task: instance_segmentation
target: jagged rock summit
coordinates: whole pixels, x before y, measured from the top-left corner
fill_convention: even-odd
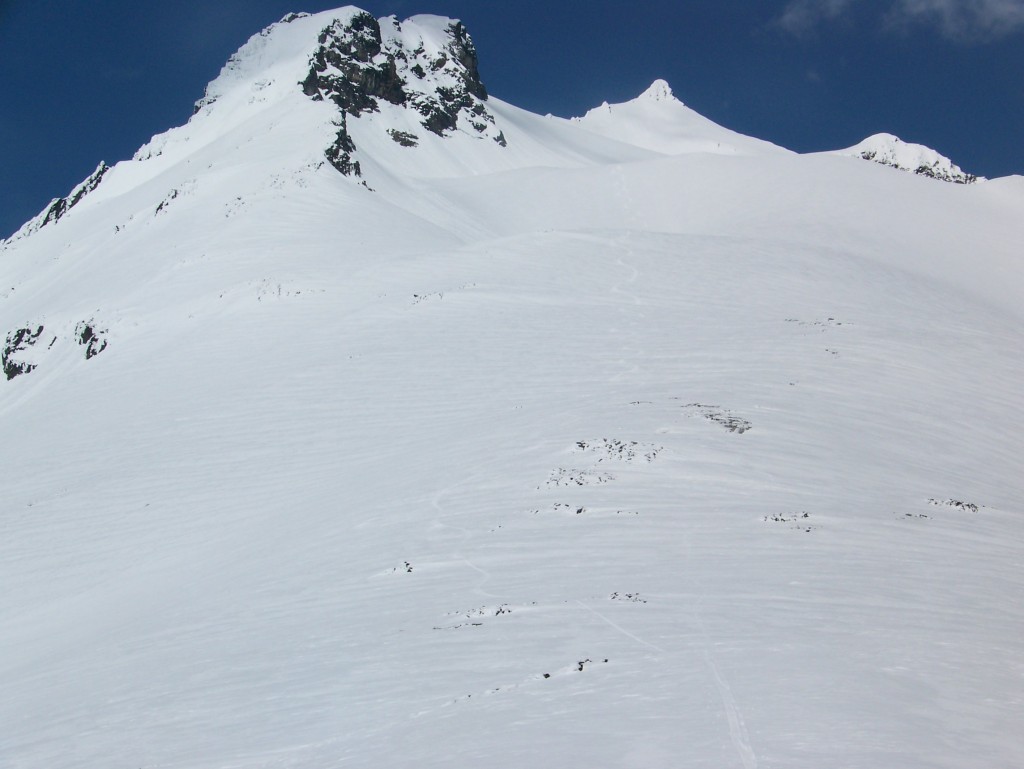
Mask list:
[[[348,125],[349,120],[370,113],[380,113],[384,104],[411,111],[417,124],[412,130],[387,129],[391,140],[404,147],[416,147],[424,130],[441,138],[459,129],[505,146],[504,138],[486,104],[489,94],[480,78],[476,50],[466,28],[460,21],[436,16],[422,15],[401,21],[392,15],[378,20],[366,11],[351,7],[315,15],[290,14],[255,37],[238,52],[196,107],[197,114],[214,106],[223,87],[222,81],[232,82],[237,72],[247,70],[250,59],[259,63],[266,48],[274,46],[279,38],[291,37],[291,30],[282,29],[283,25],[297,26],[304,32],[316,29],[315,44],[308,52],[306,71],[301,79],[302,94],[315,101],[329,101],[338,109],[334,119],[337,131],[325,154],[332,165],[344,175],[361,176],[361,164],[356,158],[358,149]]]
[[[880,133],[871,136],[856,145],[836,152],[836,154],[856,157],[904,171],[942,181],[960,184],[972,184],[985,179],[965,172],[948,158],[933,149],[923,145],[905,142],[895,135],[884,133]]]
[[[339,127],[335,141],[327,151],[328,160],[343,174],[360,176],[360,163],[351,159],[357,148],[347,128],[347,119],[368,112],[379,112],[381,101],[415,111],[421,129],[442,137],[462,126],[505,146],[504,136],[494,127],[495,119],[486,107],[487,91],[479,76],[476,50],[462,22],[432,17],[414,17],[403,24],[392,16],[379,21],[366,12],[355,12],[348,20],[336,19],[318,35],[318,47],[311,57],[309,72],[302,83],[304,94],[315,100],[329,100],[339,108]],[[417,133],[389,129],[390,137],[401,146],[414,147],[420,142]]]

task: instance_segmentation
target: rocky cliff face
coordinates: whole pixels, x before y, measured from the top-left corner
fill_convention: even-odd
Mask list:
[[[309,72],[302,83],[303,93],[315,100],[329,100],[339,108],[338,131],[334,144],[325,151],[328,159],[342,174],[361,176],[360,164],[354,157],[356,147],[348,128],[348,119],[369,112],[379,112],[381,102],[415,111],[423,129],[442,137],[456,130],[467,130],[505,146],[505,141],[486,105],[488,94],[479,74],[476,50],[465,26],[460,22],[448,22],[440,38],[428,36],[410,20],[403,24],[390,17],[379,21],[368,13],[359,12],[347,20],[338,19],[320,32],[317,49],[311,57]],[[415,146],[419,140],[415,134],[398,130],[388,132],[392,139],[403,146]]]

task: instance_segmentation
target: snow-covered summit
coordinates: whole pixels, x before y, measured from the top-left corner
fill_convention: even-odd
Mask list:
[[[184,166],[250,166],[251,156],[263,158],[264,173],[293,172],[327,161],[341,174],[359,179],[368,154],[380,177],[412,170],[413,175],[449,175],[516,163],[494,159],[507,145],[479,71],[476,50],[466,27],[458,19],[423,14],[402,20],[390,15],[379,19],[353,5],[315,14],[290,14],[251,37],[228,61],[206,88],[187,123],[154,136],[134,154],[132,161],[99,168],[65,197],[57,198],[6,242],[16,241],[58,222],[89,195],[91,202],[114,198],[164,177],[161,197],[193,174]],[[439,149],[437,140],[452,140],[450,146]]]
[[[649,99],[655,101],[663,101],[676,100],[672,90],[668,82],[662,79],[656,79],[637,99]]]
[[[624,103],[614,104],[604,103],[572,121],[591,132],[663,154],[709,153],[720,154],[756,154],[780,151],[777,146],[724,128],[689,108],[675,96],[669,84],[664,79],[657,79],[637,97]]]
[[[961,184],[971,184],[984,178],[964,172],[948,158],[942,155],[935,150],[923,145],[905,142],[894,135],[886,133],[880,133],[871,136],[854,146],[834,152],[836,154],[856,157],[890,167],[943,181]]]
[[[356,144],[347,119],[380,112],[382,103],[407,109],[415,116],[413,131],[394,126],[386,130],[393,141],[405,147],[417,146],[423,130],[442,137],[460,129],[505,145],[505,140],[486,104],[489,95],[479,75],[475,46],[461,21],[438,16],[418,15],[400,22],[394,15],[378,19],[367,12],[352,6],[312,16],[290,15],[251,39],[231,60],[196,106],[197,114],[216,105],[221,93],[255,77],[266,84],[265,72],[275,66],[271,51],[287,49],[291,40],[304,41],[299,59],[304,62],[301,74],[293,67],[305,96],[316,101],[330,101],[337,107],[335,139],[325,152],[332,165],[345,175],[361,176]]]

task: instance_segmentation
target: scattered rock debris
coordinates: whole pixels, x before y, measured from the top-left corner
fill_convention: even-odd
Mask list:
[[[979,511],[979,505],[976,504],[955,499],[944,500],[932,499],[928,499],[929,503],[936,506],[946,506],[965,511],[976,513]]]
[[[595,471],[566,468],[557,468],[550,473],[549,478],[545,485],[549,487],[577,486],[598,485],[607,483],[614,480],[614,476],[608,473],[603,473]]]
[[[550,508],[551,512],[582,516],[591,513],[603,513],[619,515],[638,516],[640,512],[633,510],[617,509],[613,511],[603,508],[593,509],[580,505],[565,503],[554,503]],[[540,514],[543,511],[537,507],[529,511],[534,515]]]
[[[682,406],[688,417],[700,416],[721,426],[731,433],[742,434],[751,429],[752,425],[749,421],[733,415],[731,411],[716,406],[697,403],[692,403]]]
[[[609,600],[624,601],[636,603],[642,603],[646,604],[647,600],[641,597],[639,593],[624,593],[614,592],[609,596]]]
[[[821,327],[823,331],[825,328],[843,326],[843,322],[839,321],[832,317],[821,320],[805,321],[795,318],[786,318],[784,322],[791,323],[795,323],[801,326],[808,326]]]
[[[639,458],[651,463],[664,448],[650,444],[642,444],[636,441],[624,441],[616,439],[601,438],[588,441],[584,440],[577,441],[575,445],[577,451],[595,453],[600,455],[597,461],[601,462],[607,459],[630,462]]]
[[[762,520],[766,522],[772,522],[788,524],[790,528],[811,532],[814,527],[808,524],[810,513],[801,511],[796,513],[778,514],[765,515]]]
[[[492,618],[510,614],[514,611],[508,603],[495,606],[487,606],[467,611],[452,612],[445,616],[457,616],[469,621],[467,621],[452,625],[433,626],[433,630],[454,630],[466,627],[484,627],[483,619]]]
[[[154,216],[158,215],[165,211],[173,200],[177,199],[180,193],[178,189],[172,189],[157,206],[154,212]]]
[[[415,305],[427,300],[436,298],[441,301],[444,297],[444,292],[433,292],[428,294],[412,294],[412,304]]]

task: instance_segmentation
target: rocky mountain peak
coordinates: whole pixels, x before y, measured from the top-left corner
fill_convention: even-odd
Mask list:
[[[339,109],[338,130],[335,142],[326,152],[329,161],[343,174],[361,176],[359,161],[354,159],[356,148],[348,127],[348,118],[381,111],[381,102],[415,111],[423,129],[441,137],[461,128],[505,146],[505,140],[486,105],[488,93],[480,77],[476,51],[466,27],[459,21],[434,17],[414,17],[403,22],[389,16],[379,20],[361,10],[347,19],[336,19],[319,33],[317,47],[310,59],[308,72],[301,84],[304,93],[312,99],[332,101]],[[419,137],[406,131],[390,131],[391,138],[404,146],[416,146]]]

